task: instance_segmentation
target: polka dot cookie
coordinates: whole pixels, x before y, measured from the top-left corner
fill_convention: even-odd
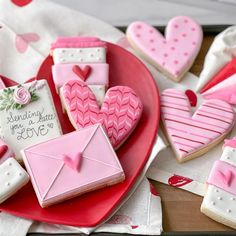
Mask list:
[[[0,165],[0,187],[1,185],[0,192],[0,204],[4,201],[6,200],[14,194],[19,190],[25,185],[27,184],[29,180],[29,176],[27,173],[21,166],[14,158],[10,158]]]
[[[170,20],[166,28],[165,33],[165,38],[161,33],[151,26],[143,22],[135,22],[129,25],[127,32],[127,37],[132,47],[136,50],[159,69],[163,73],[173,80],[178,82],[189,69],[193,63],[200,49],[202,41],[203,35],[201,27],[193,20],[191,18],[184,16],[178,16]]]
[[[224,149],[223,153],[220,159],[214,163],[213,167],[207,181],[208,186],[207,191],[203,200],[201,207],[201,212],[202,212],[214,220],[236,229],[236,148],[235,150],[236,144],[235,138],[231,140],[227,140]]]

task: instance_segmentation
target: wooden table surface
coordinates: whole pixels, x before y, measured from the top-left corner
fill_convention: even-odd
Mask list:
[[[183,231],[229,231],[233,230],[229,228],[212,220],[200,212],[200,206],[202,201],[202,197],[196,195],[189,192],[166,185],[155,181],[151,181],[160,195],[162,200],[163,218],[163,226],[164,232]],[[202,69],[203,64],[205,56],[213,40],[214,36],[205,36],[202,47],[198,56],[194,64],[190,71],[196,75],[199,75]]]

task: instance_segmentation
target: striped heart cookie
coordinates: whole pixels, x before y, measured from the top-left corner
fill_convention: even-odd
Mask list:
[[[169,140],[179,162],[184,162],[201,155],[208,151],[208,149],[212,147],[218,143],[230,132],[233,127],[235,119],[234,111],[230,105],[223,101],[214,99],[203,102],[199,108],[192,115],[190,103],[184,92],[173,89],[165,89],[161,95],[161,114],[163,123]]]
[[[136,126],[141,116],[143,108],[141,101],[136,94],[131,88],[124,86],[116,86],[109,89],[106,94],[101,109],[99,106],[93,93],[83,81],[75,80],[70,80],[69,82],[65,83],[60,92],[62,103],[66,110],[72,124],[76,129],[81,128],[98,123],[102,124],[114,148],[118,148],[129,136]]]

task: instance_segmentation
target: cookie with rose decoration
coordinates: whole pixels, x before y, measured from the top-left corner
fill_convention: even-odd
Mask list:
[[[18,161],[22,161],[20,150],[27,147],[61,135],[61,129],[57,114],[53,102],[51,93],[46,80],[40,80],[6,88],[0,90],[0,138],[7,143],[13,150]]]

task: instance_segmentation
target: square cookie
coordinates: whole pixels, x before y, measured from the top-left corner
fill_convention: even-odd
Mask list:
[[[120,182],[124,179],[124,172],[114,151],[101,125],[97,124],[67,134],[62,136],[33,146],[22,150],[23,159],[28,172],[30,174],[32,183],[38,199],[39,203],[42,207],[47,207],[53,204],[69,199],[87,192]]]
[[[0,90],[0,138],[4,140],[13,150],[18,161],[22,160],[20,153],[20,150],[27,147],[61,135],[61,128],[52,98],[51,93],[46,80],[38,80],[40,81],[35,81],[21,85],[11,87]]]
[[[10,158],[0,165],[0,203],[1,203],[6,200],[14,194],[19,190],[25,185],[27,184],[29,180],[29,176],[27,173],[21,166],[14,158]]]

